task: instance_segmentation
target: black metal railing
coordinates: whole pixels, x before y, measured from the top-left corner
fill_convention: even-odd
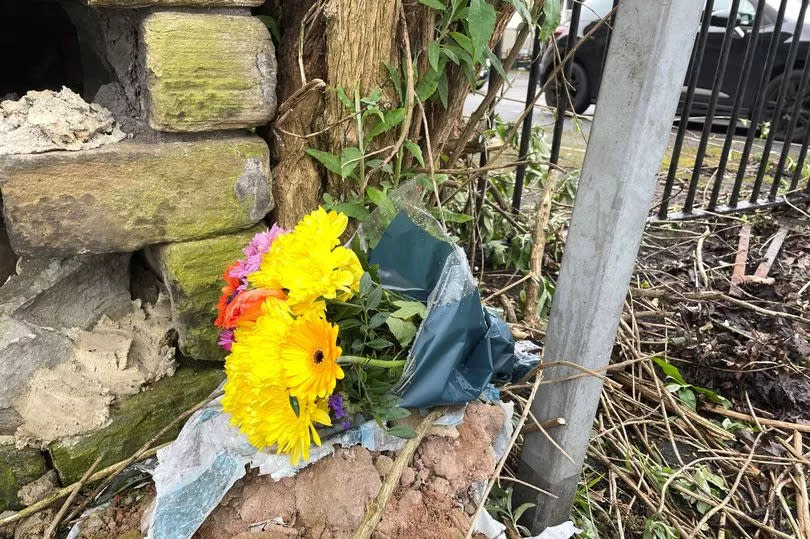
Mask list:
[[[723,213],[781,204],[794,197],[798,199],[810,196],[810,163],[806,163],[810,133],[810,26],[809,0],[706,0],[704,12],[691,54],[687,76],[677,109],[673,141],[663,164],[652,217],[660,220],[687,218],[712,212]],[[560,59],[576,47],[583,34],[579,29],[583,15],[583,2],[576,0],[572,6],[566,35],[557,44]],[[550,156],[552,167],[559,164],[564,122],[571,113],[566,110],[571,102],[566,96],[556,95],[557,111],[553,129]],[[540,53],[533,49],[527,106],[534,100],[533,85],[544,83],[539,72]],[[573,63],[570,59],[558,72],[559,79],[546,87],[552,92],[566,91],[564,80],[570,80]],[[519,208],[524,174],[517,170],[514,207]],[[611,21],[605,21],[607,36],[600,54],[603,69],[612,26]],[[522,138],[528,138],[531,121],[531,115],[525,121]],[[585,62],[578,56],[583,48],[574,51],[573,61]],[[584,10],[592,11],[589,0],[584,0]],[[614,0],[613,6],[621,9],[620,0]],[[587,54],[595,54],[592,46]]]

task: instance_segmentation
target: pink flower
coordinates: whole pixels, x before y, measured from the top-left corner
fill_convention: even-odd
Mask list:
[[[234,336],[234,331],[230,329],[222,329],[219,334],[218,344],[224,349],[230,353],[232,346],[235,341]]]
[[[245,258],[239,261],[237,265],[231,269],[230,276],[239,279],[246,281],[247,276],[259,269],[264,254],[268,252],[274,240],[279,236],[288,232],[274,223],[271,229],[256,234],[248,246],[243,249]]]

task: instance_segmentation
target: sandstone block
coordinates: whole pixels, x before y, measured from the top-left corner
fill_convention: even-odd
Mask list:
[[[265,0],[84,0],[89,5],[95,7],[129,8],[182,6],[193,7],[252,7],[261,5]]]
[[[186,356],[203,360],[224,360],[225,353],[217,344],[218,331],[213,325],[216,315],[215,306],[224,284],[222,278],[225,268],[237,259],[242,257],[242,250],[254,235],[265,227],[256,227],[243,232],[195,241],[162,245],[151,248],[154,261],[169,291],[174,325],[178,332],[180,350]]]
[[[150,106],[149,124],[155,130],[176,132],[192,132],[249,127],[267,123],[275,112],[276,102],[275,92],[277,68],[274,47],[268,30],[259,19],[247,16],[170,12],[156,12],[143,19],[142,31],[145,51],[146,80]]]
[[[89,433],[56,441],[51,444],[48,449],[52,458],[53,466],[58,472],[63,485],[77,481],[96,459],[100,451],[107,451],[99,466],[100,469],[128,458],[180,414],[206,398],[224,380],[224,372],[219,369],[200,369],[187,367],[178,369],[174,376],[163,378],[145,391],[131,396],[121,397],[111,410],[111,421],[109,425]],[[157,442],[166,442],[176,436],[182,426],[181,422]]]
[[[21,256],[40,257],[58,257],[78,254],[134,251],[149,244],[193,240],[246,228],[261,220],[272,207],[268,146],[259,137],[233,137],[213,140],[154,144],[122,143],[77,153],[61,152],[36,155],[7,156],[0,165],[0,190],[8,233],[15,252]]]
[[[25,485],[37,479],[47,472],[44,458],[39,450],[32,448],[17,449],[13,442],[6,444],[0,443],[0,513],[8,509],[21,509],[17,493]]]

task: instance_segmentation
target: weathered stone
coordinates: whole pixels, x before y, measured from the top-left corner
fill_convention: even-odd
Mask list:
[[[13,443],[0,443],[0,512],[9,509],[21,509],[17,493],[25,485],[45,474],[46,468],[44,457],[39,450],[29,447],[18,450]]]
[[[156,144],[122,143],[77,153],[62,152],[37,155],[9,156],[0,164],[0,188],[8,233],[14,250],[21,256],[56,257],[78,254],[134,251],[148,244],[192,240],[246,228],[261,220],[272,207],[268,146],[259,137],[233,137],[213,140]]]
[[[87,103],[79,95],[64,86],[59,93],[51,90],[37,91],[30,91],[20,99],[15,101],[9,100],[0,102],[0,155],[11,154],[38,153],[56,150],[69,150],[73,151],[94,148],[122,140],[126,135],[118,126],[110,112],[99,105]]]
[[[49,328],[88,328],[97,322],[102,315],[114,317],[130,309],[129,279],[128,270],[130,254],[93,255],[61,259],[31,259],[20,262],[19,273],[10,277],[0,289],[0,312],[11,316],[20,321]]]
[[[156,12],[144,19],[142,32],[145,45],[146,82],[150,104],[149,126],[160,131],[191,132],[248,127],[267,123],[275,112],[276,102],[275,92],[277,68],[274,47],[268,30],[258,18],[246,16],[172,12]]]
[[[172,304],[173,321],[179,335],[179,348],[184,355],[201,360],[224,360],[225,353],[217,344],[218,332],[213,323],[216,317],[215,306],[224,284],[222,279],[225,268],[243,255],[242,250],[250,241],[254,234],[261,231],[264,227],[257,227],[246,231],[202,240],[156,246],[150,250],[167,287]]]
[[[22,424],[23,420],[19,413],[13,408],[0,408],[0,436],[10,436],[14,434],[18,426]]]
[[[12,250],[9,239],[2,221],[0,218],[0,286],[2,286],[9,277],[15,273],[16,263],[18,259],[16,253]]]
[[[50,329],[27,324],[0,313],[0,381],[0,408],[12,407],[16,397],[20,394],[36,371],[44,367],[55,367],[69,358],[71,344],[68,337]]]
[[[87,434],[68,438],[54,442],[48,447],[54,467],[58,472],[63,485],[77,481],[92,464],[101,452],[106,452],[98,468],[104,467],[128,458],[181,413],[207,397],[224,380],[224,373],[219,369],[202,369],[186,367],[177,370],[174,376],[163,378],[146,391],[130,396],[120,398],[111,411],[111,424]],[[183,425],[179,423],[156,442],[162,443],[174,438]]]
[[[84,0],[88,5],[96,7],[132,8],[143,7],[160,7],[177,6],[200,7],[252,7],[261,5],[265,0]]]

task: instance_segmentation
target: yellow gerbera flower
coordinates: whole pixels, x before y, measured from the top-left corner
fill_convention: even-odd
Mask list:
[[[334,326],[322,318],[297,318],[288,331],[285,341],[281,344],[280,351],[285,378],[292,395],[305,399],[328,396],[334,390],[337,379],[342,379],[344,374],[337,361],[343,351],[337,345],[338,327]]]
[[[339,238],[347,225],[347,216],[334,212],[326,212],[320,208],[304,218],[291,232],[276,239],[268,252],[264,256],[259,270],[249,276],[252,286],[282,289],[288,291],[288,302],[293,308],[300,304],[312,303],[321,298],[331,299],[338,297],[346,300],[358,289],[363,270],[355,253],[339,245]]]
[[[253,385],[248,388],[247,394],[237,394],[232,390],[237,388],[230,377],[226,384],[223,405],[224,410],[232,416],[231,422],[246,434],[250,443],[260,449],[276,446],[279,453],[289,454],[291,462],[295,465],[309,458],[309,448],[312,442],[321,445],[321,441],[315,427],[315,423],[332,426],[328,411],[328,403],[324,400],[314,400],[294,399],[283,386],[273,385]]]

